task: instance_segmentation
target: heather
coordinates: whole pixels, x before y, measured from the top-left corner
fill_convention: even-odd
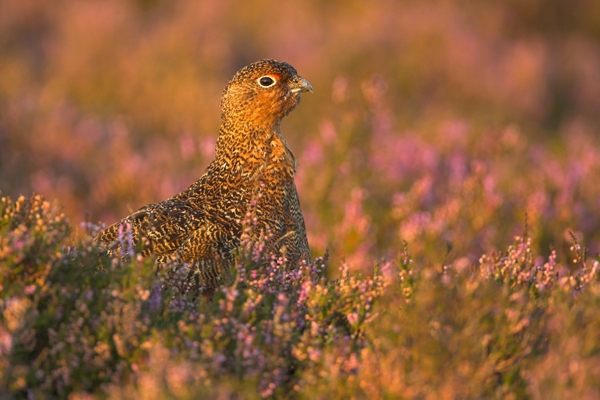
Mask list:
[[[600,205],[600,14],[597,2],[580,0],[568,3],[550,1],[497,3],[352,1],[291,3],[207,1],[2,2],[0,22],[0,397],[196,398],[200,397],[413,398],[598,398]],[[211,160],[219,124],[219,97],[228,78],[241,66],[267,56],[290,62],[316,88],[284,122],[282,127],[299,164],[297,184],[314,261],[295,270],[246,240],[212,303],[200,300],[171,285],[165,270],[156,270],[152,258],[110,258],[91,242],[100,222],[111,223],[142,205],[167,198],[197,179]]]

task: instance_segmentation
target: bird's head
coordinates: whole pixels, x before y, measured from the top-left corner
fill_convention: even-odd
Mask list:
[[[237,72],[224,89],[221,102],[222,120],[234,125],[243,124],[247,128],[270,129],[280,123],[281,119],[294,109],[300,102],[302,92],[308,91],[313,92],[313,88],[308,81],[298,75],[296,70],[289,64],[275,60],[261,60],[245,67]]]

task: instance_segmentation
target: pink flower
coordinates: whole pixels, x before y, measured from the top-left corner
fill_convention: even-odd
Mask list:
[[[353,325],[357,324],[359,318],[357,313],[352,313],[348,315],[347,314],[347,319],[350,324]]]

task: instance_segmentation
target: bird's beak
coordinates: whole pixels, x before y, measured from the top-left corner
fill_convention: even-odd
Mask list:
[[[311,93],[315,93],[314,92],[312,85],[305,79],[299,76],[295,76],[290,84],[290,89],[292,93],[300,93],[310,91]]]

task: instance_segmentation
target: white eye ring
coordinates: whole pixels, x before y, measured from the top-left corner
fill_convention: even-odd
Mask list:
[[[265,75],[257,79],[258,84],[262,87],[265,88],[267,88],[273,86],[277,81],[275,78],[269,75]]]

